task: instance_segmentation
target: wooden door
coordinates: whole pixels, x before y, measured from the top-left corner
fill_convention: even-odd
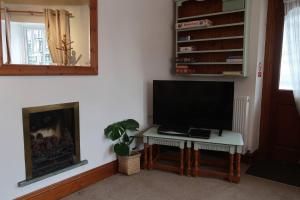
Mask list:
[[[268,17],[266,45],[265,64],[262,107],[261,124],[260,141],[259,152],[260,158],[293,163],[300,161],[300,118],[294,102],[292,91],[283,90],[279,90],[280,67],[281,59],[281,54],[283,34],[284,14],[283,0],[269,0],[268,11]]]

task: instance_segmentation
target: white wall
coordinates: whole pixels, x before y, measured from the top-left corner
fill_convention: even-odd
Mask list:
[[[173,0],[128,0],[124,1],[114,0],[99,0],[99,76],[61,77],[0,77],[0,132],[1,136],[0,145],[0,152],[1,166],[0,175],[2,182],[0,189],[0,199],[7,200],[25,194],[109,162],[114,160],[115,156],[110,150],[111,142],[103,137],[103,130],[109,123],[128,118],[134,118],[141,122],[143,101],[142,85],[145,74],[142,70],[151,68],[154,64],[162,69],[170,66],[169,61],[172,54],[172,32],[171,27],[173,16]],[[82,159],[87,159],[89,164],[23,188],[18,188],[16,183],[25,179],[25,169],[23,143],[22,116],[21,108],[26,107],[44,105],[67,102],[80,101],[80,109],[81,153]]]
[[[256,65],[256,70],[252,71],[256,73],[255,85],[254,83],[254,88],[252,88],[252,103],[250,108],[251,110],[251,120],[249,126],[250,133],[249,142],[250,151],[252,152],[258,149],[259,143],[260,121],[261,109],[262,91],[263,81],[263,77],[258,77],[259,65],[264,66],[265,46],[266,35],[267,15],[268,0],[263,0],[257,1],[253,1],[252,10],[252,20],[251,22],[252,26],[252,30],[251,34],[252,40],[249,40],[253,42],[250,46],[252,56],[254,57],[249,60],[251,61],[253,66]]]
[[[2,182],[0,189],[0,199],[7,200],[28,193],[114,160],[115,156],[111,151],[111,142],[103,137],[103,130],[109,123],[128,118],[136,118],[144,128],[152,121],[148,119],[152,114],[152,79],[176,79],[170,73],[172,67],[171,62],[173,55],[174,41],[173,22],[174,24],[173,0],[99,0],[99,76],[61,77],[0,77],[0,133],[1,137],[0,144],[0,154],[1,166],[0,175]],[[28,186],[23,188],[18,188],[16,183],[25,179],[25,170],[22,122],[22,108],[27,107],[67,102],[80,101],[81,158],[89,160],[89,164]],[[254,108],[254,99],[260,94],[255,94],[256,82],[255,72],[259,57],[258,45],[261,41],[259,31],[260,24],[255,23],[259,21],[254,14],[262,4],[263,0],[253,0],[252,12],[255,19],[251,22],[250,56],[251,60],[249,64],[249,79],[236,79],[236,96],[247,95],[251,96],[252,102],[252,108]],[[257,121],[254,114],[250,114],[252,121],[250,126],[254,126]],[[251,138],[257,137],[253,127]],[[208,79],[195,79],[199,81]],[[258,143],[253,138],[253,143]],[[214,80],[225,80],[219,78]]]

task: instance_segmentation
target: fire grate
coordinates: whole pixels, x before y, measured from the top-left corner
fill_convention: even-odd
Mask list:
[[[37,107],[23,109],[24,144],[25,150],[26,176],[26,182],[43,177],[46,177],[50,174],[55,174],[74,165],[80,164],[80,149],[79,126],[79,102],[71,103]],[[24,183],[24,181],[19,183],[20,187],[20,183]]]

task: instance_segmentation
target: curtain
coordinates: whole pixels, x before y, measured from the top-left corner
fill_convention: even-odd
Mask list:
[[[62,41],[66,36],[66,40],[67,44],[71,42],[70,33],[70,14],[68,11],[64,10],[58,10],[46,9],[45,12],[45,27],[48,44],[49,49],[53,63],[57,64],[58,65],[63,65],[64,63],[68,63],[70,53],[69,51],[67,57],[62,50],[57,49],[63,47]],[[70,44],[68,46],[68,48],[70,48]]]
[[[299,114],[300,112],[300,47],[300,0],[284,0],[285,13],[284,32],[284,39],[287,50],[289,67],[291,79],[292,88],[296,104],[298,111]]]
[[[10,64],[11,62],[11,29],[10,16],[6,7],[3,11],[3,13],[5,24],[5,44],[6,52],[5,50],[6,54],[6,64]]]

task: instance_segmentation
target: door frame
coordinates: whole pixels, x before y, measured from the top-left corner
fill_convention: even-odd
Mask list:
[[[265,53],[265,66],[263,78],[263,87],[262,94],[261,113],[260,128],[259,147],[259,159],[265,160],[268,156],[270,149],[272,141],[271,128],[272,104],[272,96],[274,95],[274,91],[278,90],[278,83],[275,82],[278,81],[278,76],[274,76],[277,70],[280,70],[280,65],[282,44],[284,23],[284,6],[282,0],[268,0],[267,26],[266,34]]]

